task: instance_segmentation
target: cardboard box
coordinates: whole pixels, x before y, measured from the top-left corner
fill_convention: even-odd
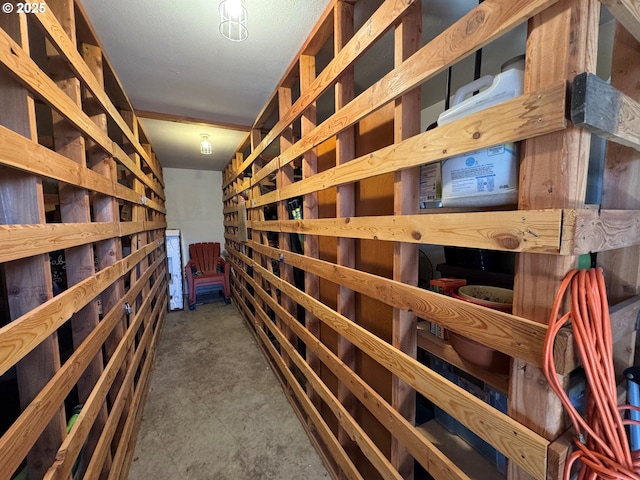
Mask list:
[[[518,184],[519,180],[516,147],[514,143],[507,143],[474,151],[444,160],[442,164],[442,207],[461,207],[494,206],[516,204],[518,199]]]

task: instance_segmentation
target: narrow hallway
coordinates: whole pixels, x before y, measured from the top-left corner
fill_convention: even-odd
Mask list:
[[[185,310],[168,314],[160,340],[159,351],[129,476],[130,480],[203,479],[296,479],[317,480],[330,478],[325,468],[285,397],[281,388],[244,321],[233,305],[214,303],[198,306],[196,311]]]

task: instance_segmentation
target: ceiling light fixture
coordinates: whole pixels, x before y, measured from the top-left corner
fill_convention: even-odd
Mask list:
[[[201,154],[209,155],[212,154],[212,144],[209,140],[210,135],[206,134],[201,134],[202,140],[200,146],[200,150]]]
[[[227,39],[238,42],[243,41],[248,37],[247,21],[248,17],[247,9],[244,5],[242,0],[224,0],[219,3],[220,22],[219,29],[221,34]]]

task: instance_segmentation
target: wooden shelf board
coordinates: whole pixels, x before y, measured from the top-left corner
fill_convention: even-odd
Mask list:
[[[451,433],[447,430],[435,420],[431,420],[417,427],[418,431],[422,434],[439,449],[465,473],[473,480],[483,480],[492,479],[496,480],[506,478],[492,464],[472,447],[463,439],[457,435]]]
[[[435,355],[445,361],[481,380],[500,392],[507,395],[508,391],[509,375],[492,372],[472,364],[461,358],[458,354],[448,342],[433,335],[424,329],[425,322],[418,322],[418,347],[423,349]]]

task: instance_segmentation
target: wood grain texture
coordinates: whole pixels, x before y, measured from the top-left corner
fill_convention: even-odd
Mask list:
[[[436,373],[365,329],[347,319],[336,312],[260,267],[255,266],[270,283],[305,308],[310,310],[323,322],[351,341],[356,346],[393,374],[398,376],[434,403],[448,412],[486,441],[494,446],[511,460],[534,477],[541,480],[545,479],[546,461],[548,441],[459,387],[444,379]]]
[[[560,253],[562,212],[557,210],[532,211],[515,211],[458,213],[435,215],[412,215],[338,218],[333,219],[271,221],[260,222],[254,221],[249,222],[250,227],[257,230],[311,234],[316,235],[414,243],[428,243],[466,247],[486,248],[496,250],[556,254]]]
[[[431,320],[511,356],[524,359],[536,365],[542,365],[542,348],[547,329],[544,325],[494,310],[488,309],[433,292],[351,268],[336,265],[326,261],[307,258],[303,256],[256,244],[251,241],[250,246],[256,251],[274,258],[279,258],[282,253],[284,262],[310,272],[381,301],[393,307],[409,309],[421,317]]]
[[[116,238],[141,232],[166,228],[166,222],[125,222],[121,223],[91,222],[89,223],[59,223],[27,225],[0,225],[0,232],[3,236],[0,240],[0,262],[16,260],[43,253],[47,253],[55,250],[75,247],[86,244]]]
[[[633,148],[640,151],[640,103],[622,92],[592,73],[585,72],[574,77],[572,93],[571,118],[575,124],[605,138],[610,141]]]
[[[146,247],[109,267],[102,270],[93,276],[81,282],[36,308],[32,309],[9,324],[0,329],[0,373],[4,373],[70,318],[75,313],[122,276],[136,266],[143,257],[163,244],[164,240],[157,240]]]
[[[575,231],[571,248],[567,253],[577,255],[592,252],[600,252],[640,245],[640,210],[598,210],[585,209],[574,211],[565,211],[565,217],[568,213],[575,214]],[[565,237],[563,234],[563,242]]]
[[[253,150],[241,166],[236,171],[234,175],[238,175],[251,165],[254,160],[290,125],[299,117],[326,91],[332,86],[337,79],[385,33],[392,27],[399,17],[401,17],[414,0],[386,0],[380,8],[368,20],[366,28],[361,28],[355,35],[351,34],[342,44],[340,49],[329,63],[308,86],[288,111]],[[256,183],[265,178],[269,170],[257,172],[255,180]],[[223,182],[223,187],[227,186]]]
[[[59,90],[55,84],[37,65],[22,48],[9,37],[4,31],[0,29],[0,63],[7,67],[17,79],[48,103],[66,118],[77,128],[98,144],[107,152],[115,157],[139,179],[155,192],[159,197],[164,199],[164,194],[161,185],[144,174],[140,168],[128,159],[127,155],[118,144],[114,142],[98,127],[88,117],[72,100]]]
[[[6,166],[64,182],[74,186],[111,196],[137,204],[142,204],[140,196],[126,186],[112,182],[94,171],[76,163],[63,156],[16,133],[0,125],[0,141],[4,146],[0,151],[0,165]],[[167,210],[157,202],[148,201],[147,206],[165,214]]]
[[[152,300],[156,300],[157,293],[164,284],[160,281],[156,281],[151,291],[134,317],[130,319],[130,324],[121,342],[105,367],[103,374],[90,396],[85,403],[82,411],[77,419],[73,429],[65,439],[61,446],[55,462],[48,471],[44,478],[48,480],[58,480],[69,478],[73,465],[80,452],[101,405],[106,401],[106,397],[135,340],[136,335],[141,325],[145,324],[145,330],[136,347],[132,362],[127,367],[128,385],[126,376],[119,393],[127,390],[132,383],[139,364],[153,334],[151,308]],[[160,257],[140,278],[139,286],[136,290],[136,296],[140,293],[154,271],[159,267],[161,275],[165,274],[164,257]],[[164,302],[156,301],[156,309],[160,307]],[[166,295],[163,288],[161,296]],[[118,445],[126,443],[121,440]]]
[[[278,304],[246,274],[242,272],[243,276],[265,302],[284,319],[297,335],[322,361],[358,399],[367,409],[376,415],[388,430],[403,442],[414,456],[437,480],[450,479],[468,480],[466,476],[432,444],[424,439],[415,429],[413,425],[388,404],[379,394],[349,368],[345,368],[345,363],[321,341],[316,338],[304,327]],[[249,300],[253,297],[246,295]]]
[[[525,94],[479,113],[470,115],[451,123],[412,137],[390,146],[366,154],[344,165],[339,165],[314,176],[296,183],[290,187],[263,195],[251,206],[260,206],[304,194],[325,189],[334,186],[343,185],[385,173],[394,172],[442,160],[451,156],[506,142],[518,141],[564,129],[566,125],[565,115],[566,87],[564,81],[538,90],[529,94]]]
[[[50,420],[58,405],[62,404],[64,400],[90,362],[100,350],[104,342],[119,319],[112,313],[103,318],[98,327],[91,332],[82,344],[77,347],[71,357],[57,372],[29,406],[22,413],[0,440],[0,468],[4,471],[15,471],[26,453]],[[141,289],[141,285],[132,289],[121,301],[121,305],[134,299]],[[78,452],[77,450],[71,461],[72,465]],[[89,432],[85,429],[85,437]],[[148,271],[147,278],[152,273]],[[99,409],[94,409],[97,415]],[[66,450],[63,443],[62,449]],[[61,461],[59,456],[56,461]]]
[[[47,34],[48,38],[66,60],[69,66],[81,81],[86,85],[105,111],[121,130],[125,136],[134,146],[138,154],[142,156],[149,167],[154,173],[160,184],[164,186],[158,164],[152,161],[151,157],[133,136],[133,132],[126,124],[105,92],[102,84],[96,78],[77,49],[74,42],[58,21],[54,15],[52,9],[47,9],[43,12],[37,12],[32,16],[43,28]]]
[[[575,74],[586,71],[595,71],[599,14],[599,4],[590,0],[562,0],[530,20],[526,51],[525,92],[532,92],[559,81],[572,81]],[[547,208],[583,208],[586,189],[590,134],[570,124],[565,130],[521,142],[519,194],[519,209],[524,210]],[[548,439],[554,439],[565,430],[565,418],[562,406],[548,384],[540,368],[515,359],[512,363],[508,410],[510,416]],[[577,258],[570,256],[552,256],[521,253],[516,256],[513,313],[547,325],[555,294],[565,274],[577,265]],[[509,464],[507,479],[512,480],[527,480],[530,476],[514,464]],[[565,376],[560,382],[569,382]]]
[[[631,0],[600,0],[601,3],[606,6],[609,11],[628,32],[640,43],[640,5],[637,1]]]
[[[283,166],[334,135],[356,123],[375,111],[443,71],[449,66],[463,59],[479,48],[487,44],[556,2],[558,0],[530,0],[514,2],[510,0],[487,0],[474,9],[413,55],[411,59],[393,70],[295,144],[293,147],[279,156],[279,167]],[[258,172],[256,179],[264,178],[270,171]]]

